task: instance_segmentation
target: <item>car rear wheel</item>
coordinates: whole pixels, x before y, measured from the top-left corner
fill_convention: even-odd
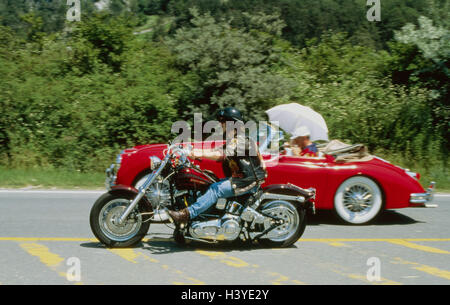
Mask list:
[[[362,176],[355,176],[346,180],[341,184],[336,192],[334,199],[334,209],[339,218],[345,222],[351,224],[366,224],[374,220],[378,216],[382,209],[383,203],[383,198],[381,188],[372,179]]]

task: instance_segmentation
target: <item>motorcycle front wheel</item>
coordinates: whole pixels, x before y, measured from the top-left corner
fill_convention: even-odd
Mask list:
[[[298,241],[305,231],[306,225],[306,210],[302,208],[297,208],[290,202],[282,200],[276,200],[263,203],[261,211],[275,217],[283,219],[286,222],[282,225],[277,227],[269,232],[259,240],[259,243],[267,247],[277,247],[281,248],[288,247]],[[264,229],[270,228],[271,224],[269,223],[264,223]]]
[[[105,193],[94,203],[90,213],[90,225],[93,233],[101,243],[108,247],[123,248],[133,246],[142,240],[147,233],[150,225],[149,219],[150,215],[141,215],[141,213],[148,212],[144,206],[139,204],[135,209],[122,224],[118,224],[118,219],[129,205],[133,199],[135,195],[131,194],[121,193],[117,194]]]

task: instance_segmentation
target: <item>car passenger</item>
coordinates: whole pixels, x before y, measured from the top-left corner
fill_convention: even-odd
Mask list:
[[[318,150],[315,143],[310,140],[310,133],[309,129],[305,126],[301,126],[295,130],[290,140],[290,147],[294,155],[298,156],[313,157],[318,157]]]

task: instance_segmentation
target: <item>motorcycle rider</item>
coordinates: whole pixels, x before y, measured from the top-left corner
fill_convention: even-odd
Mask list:
[[[221,123],[225,135],[226,133],[226,143],[221,147],[210,149],[193,149],[189,156],[192,159],[205,158],[217,161],[221,161],[226,178],[212,184],[204,194],[198,198],[196,202],[190,206],[179,211],[175,211],[169,210],[168,213],[174,222],[179,224],[186,223],[189,219],[193,219],[216,203],[219,198],[227,198],[237,196],[256,191],[259,185],[263,183],[267,175],[265,167],[256,143],[245,135],[243,119],[241,112],[237,109],[233,107],[227,107],[218,111],[216,119]],[[231,125],[235,127],[230,129]]]

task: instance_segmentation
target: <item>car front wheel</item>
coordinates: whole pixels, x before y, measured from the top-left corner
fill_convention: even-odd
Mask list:
[[[372,179],[361,176],[355,176],[344,181],[337,190],[334,199],[334,209],[339,218],[345,222],[351,224],[366,224],[374,220],[378,216],[382,209],[383,203],[383,197],[380,187]]]

